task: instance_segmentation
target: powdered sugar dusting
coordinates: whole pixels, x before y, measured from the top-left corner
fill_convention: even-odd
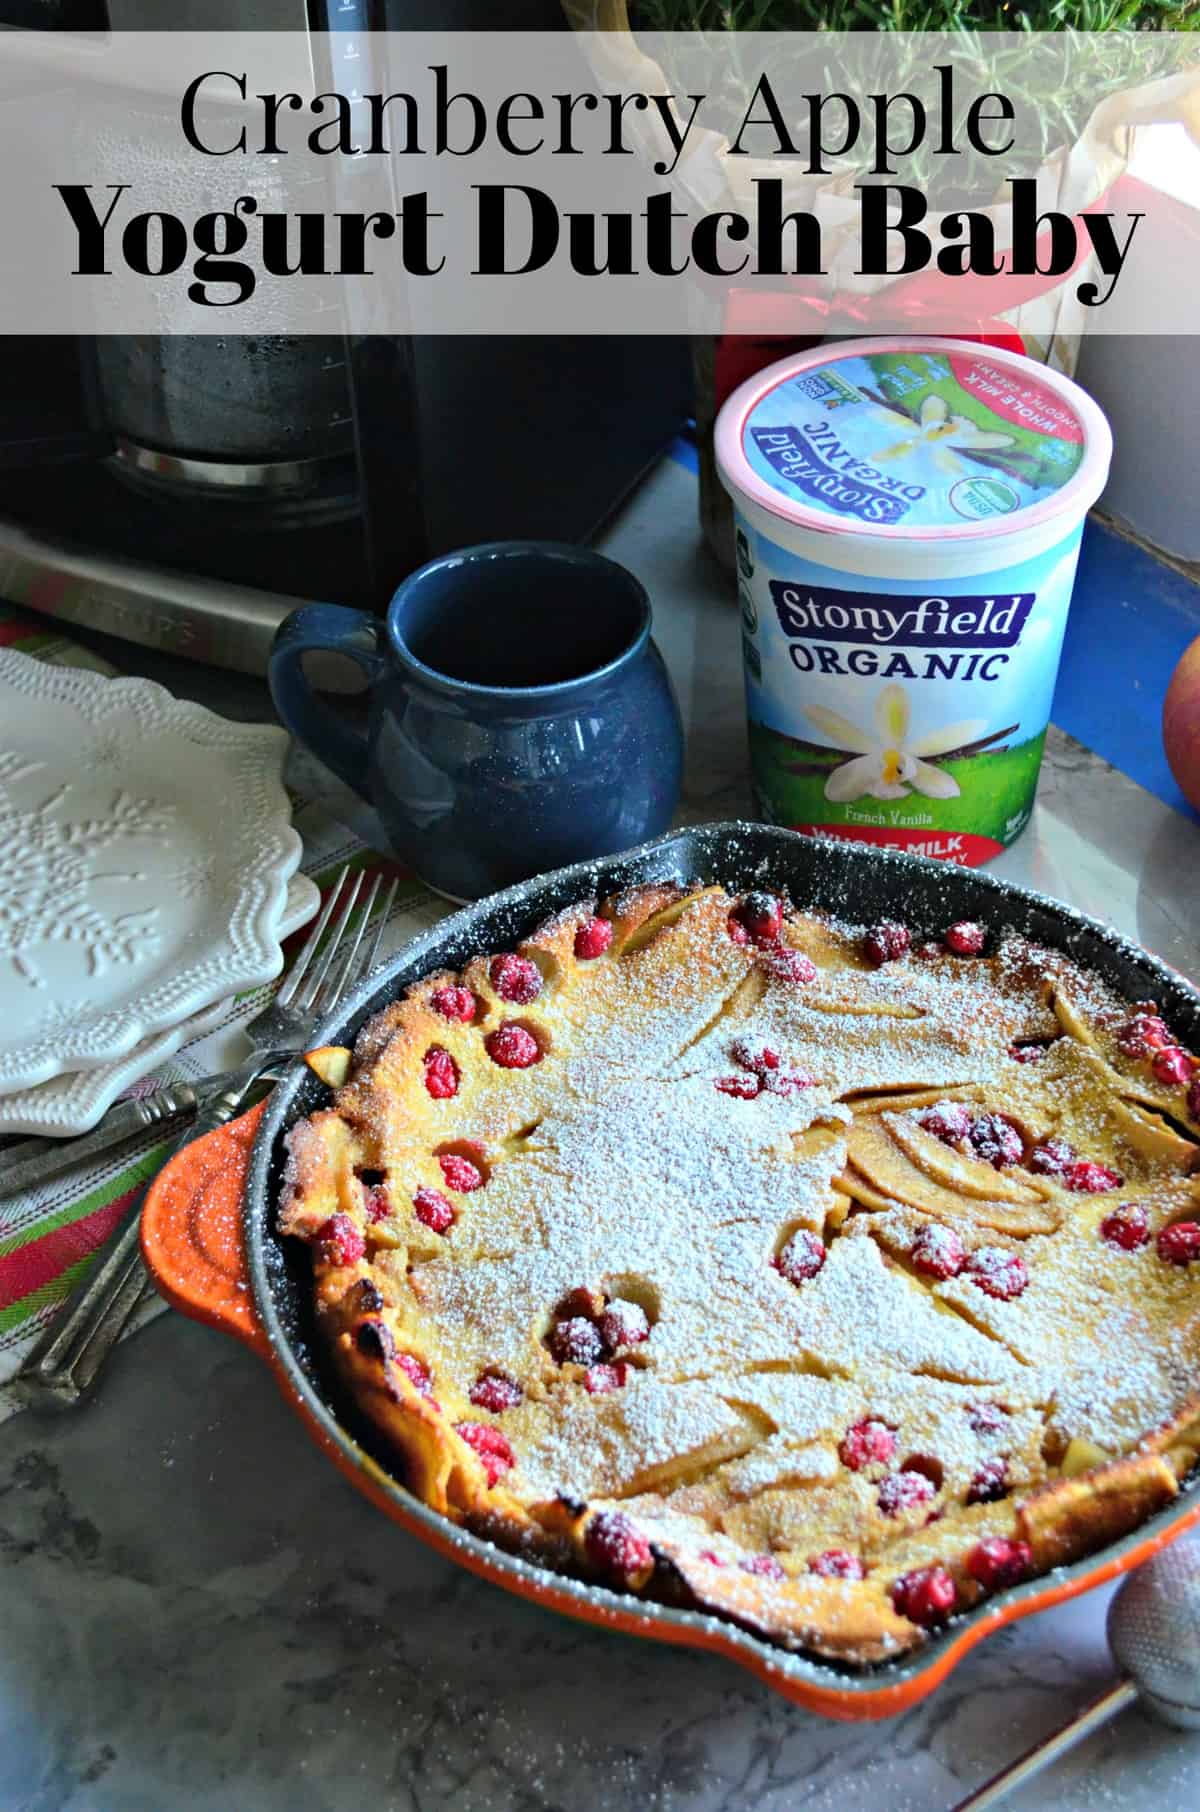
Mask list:
[[[868,1183],[848,1165],[847,1129],[880,1092],[953,1090],[985,1110],[1016,1115],[1027,1143],[1060,1130],[1088,1156],[1119,1158],[1124,1192],[1160,1190],[1151,1225],[1181,1213],[1165,1184],[1180,1177],[1180,1155],[1136,1123],[1139,1079],[1114,1066],[1113,1031],[1129,1008],[1065,957],[1013,935],[982,959],[925,950],[872,970],[858,959],[863,926],[828,918],[792,919],[784,931],[806,960],[781,966],[728,934],[729,899],[708,894],[632,955],[592,958],[529,1002],[530,1023],[546,1036],[545,1061],[504,1098],[486,1067],[474,1075],[466,1030],[461,1137],[487,1129],[492,1179],[468,1201],[443,1249],[413,1258],[408,1331],[429,1355],[439,1394],[450,1404],[490,1367],[521,1382],[521,1403],[496,1411],[519,1462],[505,1486],[533,1507],[558,1495],[626,1501],[658,1528],[705,1530],[722,1554],[847,1544],[879,1565],[934,1517],[947,1550],[980,1524],[980,1479],[1014,1494],[1046,1481],[1054,1467],[1047,1427],[1124,1452],[1191,1390],[1200,1349],[1200,1315],[1190,1268],[1163,1266],[1153,1249],[1113,1254],[1095,1231],[1114,1199],[1066,1201],[1054,1179],[990,1185],[1000,1202],[962,1198],[966,1261],[961,1276],[922,1275],[911,1259],[918,1229],[939,1252],[949,1243],[933,1200],[906,1199],[899,1163]],[[557,1362],[546,1339],[561,1300],[578,1291],[637,1303],[651,1326],[603,1394],[589,1393],[577,1367]],[[870,1417],[897,1429],[894,1470],[925,1482],[892,1505],[873,1474],[850,1472],[838,1456],[845,1427]],[[824,1262],[789,1281],[772,1262],[799,1229],[823,1244]],[[916,1114],[878,1113],[885,1139]],[[1010,1051],[1033,1040],[1046,1054],[1023,1064]],[[999,1211],[1029,1206],[1033,1233]],[[1020,1291],[980,1287],[1027,1272]],[[579,913],[566,910],[546,937],[570,928]],[[925,1177],[953,1199],[954,1179]],[[746,1083],[734,1092],[715,1085],[733,1074]]]

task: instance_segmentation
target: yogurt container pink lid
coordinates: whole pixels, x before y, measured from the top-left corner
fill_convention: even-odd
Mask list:
[[[715,453],[725,486],[771,514],[817,534],[871,538],[876,543],[966,542],[1025,533],[1062,518],[1064,530],[1092,507],[1107,480],[1112,435],[1100,408],[1075,383],[1022,355],[951,338],[895,337],[829,344],[778,362],[755,375],[728,398],[717,419]]]

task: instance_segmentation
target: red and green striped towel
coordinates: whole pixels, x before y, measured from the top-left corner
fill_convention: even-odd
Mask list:
[[[0,1198],[0,1421],[19,1407],[7,1388],[26,1352],[66,1295],[86,1273],[96,1252],[161,1163],[170,1143],[150,1133],[107,1157],[28,1195]],[[138,1085],[139,1091],[172,1079],[196,1080],[245,1060],[249,1048],[239,1028],[263,1006],[276,983],[231,999],[217,1022],[165,1061],[160,1069]],[[295,800],[294,820],[304,842],[303,870],[324,890],[344,861],[391,876],[398,872],[395,863],[367,848],[316,803]],[[112,672],[104,661],[58,634],[53,628],[0,606],[0,643],[45,660]],[[396,949],[447,912],[447,903],[405,875],[385,937],[385,951]],[[139,1326],[166,1306],[151,1296],[131,1326]],[[6,1157],[19,1149],[15,1145],[0,1151],[0,1187]],[[300,938],[284,947],[294,952]]]

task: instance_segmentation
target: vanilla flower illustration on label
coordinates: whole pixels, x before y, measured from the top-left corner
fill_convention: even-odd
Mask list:
[[[971,742],[987,728],[983,719],[969,719],[910,741],[910,701],[902,685],[894,684],[883,687],[876,698],[872,730],[865,730],[834,711],[818,705],[806,705],[805,716],[836,745],[858,753],[833,770],[824,785],[826,800],[846,803],[868,795],[881,799],[901,799],[913,791],[934,799],[957,798],[961,790],[957,779],[925,758],[948,754]]]
[[[961,414],[951,414],[944,398],[939,394],[930,394],[922,403],[916,420],[879,405],[868,419],[881,421],[890,433],[899,432],[900,438],[876,451],[875,458],[881,462],[915,458],[929,451],[936,473],[956,477],[967,476],[973,468],[962,455],[1010,448],[1015,444],[1012,433],[985,430]]]

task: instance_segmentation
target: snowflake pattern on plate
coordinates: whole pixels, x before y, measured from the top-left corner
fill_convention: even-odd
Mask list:
[[[35,1087],[0,1095],[0,1135],[73,1136],[89,1131],[122,1093],[147,1092],[178,1071],[167,1061],[178,1052],[188,1050],[215,1028],[234,1025],[266,1002],[256,993],[236,999],[221,999],[199,1013],[139,1043],[125,1058],[97,1068],[67,1073]],[[312,919],[320,905],[320,891],[310,878],[299,871],[291,877],[277,935],[283,941]],[[75,1016],[68,1002],[48,1002],[38,1026],[41,1031],[60,1032]],[[188,1068],[191,1075],[221,1067],[239,1054],[234,1040],[234,1052],[202,1046],[200,1069]]]
[[[37,775],[44,763],[22,764],[16,752],[0,752],[0,951],[32,987],[45,987],[45,977],[36,960],[37,947],[55,943],[76,943],[86,951],[90,975],[99,975],[109,963],[134,963],[154,946],[158,906],[105,913],[96,907],[92,891],[98,882],[125,882],[133,889],[146,878],[141,868],[129,863],[140,839],[162,844],[176,814],[172,806],[158,806],[118,791],[105,817],[81,819],[69,817],[71,782],[63,783],[39,804],[22,809],[14,797],[17,781]],[[98,859],[116,846],[125,846],[129,860],[116,870]]]
[[[121,732],[117,729],[102,729],[94,737],[87,755],[89,766],[95,771],[109,771],[117,769],[121,766],[124,758],[124,748]]]
[[[280,968],[278,921],[301,848],[280,776],[287,737],[275,727],[231,723],[146,681],[49,666],[8,649],[0,652],[0,1098],[67,1072],[97,1068],[127,1057],[140,1043],[235,992],[267,982]]]
[[[172,876],[172,884],[181,896],[186,899],[202,896],[220,884],[220,878],[224,872],[224,865],[219,854],[215,853],[194,857],[181,864]]]

